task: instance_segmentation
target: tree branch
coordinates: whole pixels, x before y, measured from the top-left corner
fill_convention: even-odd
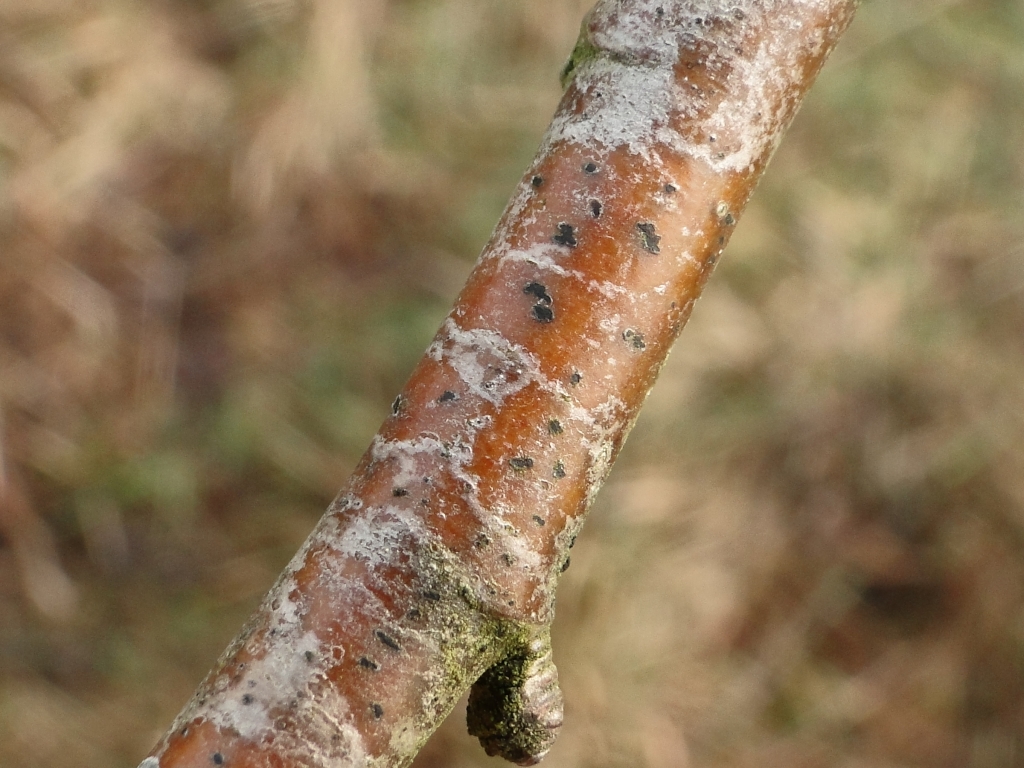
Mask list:
[[[548,134],[448,317],[344,490],[141,768],[200,766],[393,766],[406,765],[471,684],[469,727],[488,751],[525,765],[538,761],[550,747],[563,715],[548,635],[556,586],[584,517],[775,146],[815,75],[853,15],[854,0],[604,0],[586,17],[578,44],[563,75],[567,88]]]

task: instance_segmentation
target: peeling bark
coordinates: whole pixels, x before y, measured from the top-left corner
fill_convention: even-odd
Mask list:
[[[854,0],[603,0],[588,15],[564,77],[567,90],[542,145],[455,304],[349,482],[245,627],[141,768],[389,766],[406,765],[471,684],[469,725],[488,751],[525,765],[541,759],[563,719],[549,636],[557,582],[585,516],[672,344],[713,269],[760,174],[811,82],[853,14]]]

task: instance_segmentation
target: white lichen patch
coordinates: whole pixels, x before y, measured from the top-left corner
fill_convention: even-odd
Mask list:
[[[504,553],[510,556],[510,560],[516,567],[534,571],[541,566],[543,559],[524,538],[519,530],[509,522],[508,518],[515,514],[517,510],[501,505],[490,508],[490,514],[485,516],[485,530],[498,540]]]
[[[264,653],[253,658],[235,675],[220,674],[206,690],[201,690],[172,726],[171,732],[179,731],[187,724],[196,721],[209,723],[224,733],[230,733],[256,745],[273,734],[278,754],[319,765],[331,764],[341,754],[364,760],[366,756],[362,735],[348,721],[349,709],[347,701],[332,688],[320,685],[325,669],[322,659],[323,648],[314,631],[308,630],[298,634],[278,633],[271,639],[265,635],[261,642]],[[278,729],[276,719],[286,712],[301,725],[302,736]],[[283,614],[275,610],[270,622],[288,625],[291,609],[285,608]],[[279,583],[268,599],[288,587],[287,579]],[[139,768],[159,768],[159,761],[151,758]]]
[[[427,355],[436,361],[445,363],[453,369],[468,388],[469,393],[498,406],[507,398],[523,389],[537,378],[540,368],[536,357],[524,348],[510,342],[501,333],[486,329],[461,329],[450,316],[443,325],[441,337],[428,348]]]
[[[526,249],[511,249],[503,244],[484,255],[489,258],[499,258],[504,261],[513,262],[522,262],[563,277],[573,273],[559,263],[557,257],[564,255],[564,249],[552,243],[540,243]]]
[[[524,212],[537,191],[527,182],[523,182],[517,188],[492,236],[492,242],[506,242],[513,228],[520,229],[528,229],[536,220],[535,215],[526,215]]]
[[[405,718],[395,723],[391,733],[389,745],[392,753],[397,754],[414,754],[415,749],[423,743],[429,734],[423,732],[414,718]],[[429,707],[429,703],[423,707],[426,711]],[[428,694],[425,698],[430,698]]]
[[[670,65],[656,69],[631,65],[605,58],[597,58],[585,64],[576,74],[576,87],[588,97],[580,114],[560,113],[555,117],[544,140],[545,148],[563,141],[606,151],[624,146],[632,153],[651,161],[657,158],[657,153],[653,151],[657,143],[670,143],[674,137],[669,125],[670,109],[678,100],[675,93],[674,74]]]
[[[567,268],[557,261],[557,257],[564,256],[564,248],[550,243],[541,243],[526,249],[515,249],[499,246],[484,256],[488,258],[498,258],[505,262],[521,262],[562,277],[569,277],[575,279],[585,288],[610,299],[628,295],[628,290],[614,282],[594,279],[580,271]]]
[[[587,506],[591,505],[610,472],[614,456],[614,440],[608,439],[593,444],[589,449],[590,463],[587,469]]]
[[[470,488],[476,489],[479,479],[464,470],[472,458],[474,440],[479,431],[494,423],[492,417],[485,415],[466,419],[460,436],[450,441],[444,442],[434,433],[423,434],[414,439],[386,441],[376,436],[371,446],[371,455],[375,461],[389,463],[394,473],[392,480],[395,485],[406,485],[429,476],[435,471],[438,458],[444,461],[450,473]],[[412,532],[419,533],[418,524]]]
[[[412,542],[422,541],[428,534],[422,519],[408,511],[397,507],[369,508],[365,513],[350,520],[329,542],[330,547],[340,555],[362,562],[371,568],[388,564]]]
[[[588,464],[586,472],[586,507],[590,506],[611,470],[615,455],[615,443],[627,432],[632,423],[626,403],[614,395],[589,411],[587,415],[590,423],[590,436],[583,441],[588,457]]]
[[[413,440],[385,441],[379,436],[375,437],[371,445],[370,454],[375,461],[394,461],[394,470],[393,483],[400,486],[412,483],[424,477],[424,471],[421,464],[432,459],[446,450],[439,438],[433,435],[422,435]]]
[[[265,597],[262,609],[266,613],[269,632],[264,635],[263,643],[268,649],[272,644],[276,651],[254,659],[246,666],[241,683],[224,674],[215,679],[206,703],[198,706],[191,716],[201,716],[222,728],[230,728],[246,738],[254,738],[272,726],[270,711],[287,705],[297,691],[304,690],[323,670],[322,665],[315,663],[321,656],[320,643],[313,632],[302,628],[302,610],[289,596],[295,586],[292,570],[287,570],[284,575]]]
[[[687,250],[683,250],[678,253],[676,260],[680,266],[691,263],[696,263],[697,259],[693,255],[691,251]]]
[[[279,652],[251,662],[245,672],[243,683],[221,697],[205,714],[207,719],[222,729],[236,732],[245,739],[257,740],[273,729],[273,713],[287,707],[297,691],[305,691],[318,673],[318,668],[307,660],[306,653],[318,654],[320,650],[318,638],[311,632],[307,632],[287,643],[287,652]]]
[[[705,162],[718,172],[747,172],[773,150],[796,106],[792,85],[801,82],[803,64],[825,44],[824,34],[813,25],[809,34],[802,31],[809,14],[826,14],[847,4],[844,0],[738,0],[729,3],[712,0],[633,0],[629,2],[603,1],[591,12],[582,34],[597,53],[579,65],[574,74],[576,92],[585,95],[581,111],[566,110],[555,118],[545,141],[546,148],[563,141],[607,151],[621,147],[649,161],[658,161],[660,148],[667,147]],[[701,71],[717,84],[713,93],[685,74],[677,79],[675,68],[683,55],[699,51]],[[773,33],[761,34],[769,25]]]
[[[371,448],[371,455],[375,461],[389,462],[394,469],[394,483],[409,483],[435,470],[437,457],[443,455],[448,474],[461,482],[463,501],[479,522],[481,531],[489,537],[489,541],[520,568],[538,568],[543,560],[523,538],[521,532],[508,521],[516,511],[503,504],[484,505],[479,498],[480,479],[469,470],[473,455],[473,445],[478,432],[492,423],[492,418],[467,419],[461,438],[444,444],[435,436],[425,435],[410,440],[386,441],[376,438]],[[340,535],[340,539],[330,545],[345,554],[375,563],[385,561],[401,550],[398,541],[412,538],[422,543],[430,534],[425,521],[416,513],[401,508],[396,505],[377,512],[372,510]],[[538,372],[531,370],[528,377],[530,381],[541,380]],[[441,507],[432,512],[443,519],[447,513]],[[435,550],[443,548],[442,543],[435,538],[431,544]],[[486,596],[486,589],[478,585],[480,597]]]
[[[704,135],[728,137],[726,141],[713,143],[688,142],[683,148],[690,155],[703,160],[718,170],[743,172],[751,168],[756,161],[773,153],[793,112],[798,95],[792,92],[791,83],[799,81],[799,70],[806,58],[806,53],[790,43],[767,36],[760,41],[751,57],[735,57],[726,87],[726,96],[704,121],[703,128]],[[788,98],[782,96],[789,92]]]
[[[153,757],[148,757],[139,764],[138,768],[160,768],[160,762],[157,758]]]
[[[617,336],[619,332],[619,329],[622,324],[622,320],[621,315],[617,314],[611,315],[613,316],[603,318],[599,321],[598,326],[603,332],[612,336]]]

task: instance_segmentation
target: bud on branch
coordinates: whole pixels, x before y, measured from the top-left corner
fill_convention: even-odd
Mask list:
[[[142,768],[405,766],[470,685],[469,727],[488,751],[522,764],[537,762],[550,747],[563,716],[548,634],[557,583],[587,510],[613,462],[659,369],[711,273],[757,180],[807,89],[854,12],[854,0],[603,0],[589,13],[563,78],[567,88],[548,134],[455,304],[350,481]]]

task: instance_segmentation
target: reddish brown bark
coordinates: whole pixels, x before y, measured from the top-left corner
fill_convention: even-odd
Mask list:
[[[824,60],[852,16],[854,0],[604,0],[589,14],[568,71],[568,88],[535,163],[528,171],[454,307],[344,491],[143,767],[405,765],[471,683],[470,727],[489,751],[526,764],[544,755],[562,718],[548,638],[556,584],[588,507],[610,468],[672,343],[688,317],[776,143]]]

